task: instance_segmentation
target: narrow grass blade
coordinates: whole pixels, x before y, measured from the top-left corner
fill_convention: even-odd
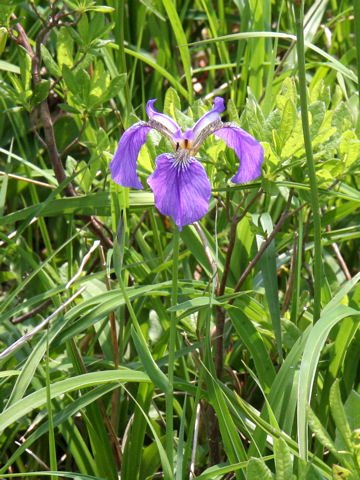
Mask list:
[[[321,352],[327,337],[332,327],[344,318],[351,315],[360,315],[360,312],[341,304],[335,307],[322,316],[312,329],[306,343],[300,368],[299,378],[297,419],[298,423],[298,440],[300,457],[306,460],[308,453],[308,441],[306,411],[306,406],[311,400],[311,395],[317,367]]]
[[[150,382],[149,378],[145,373],[124,368],[116,371],[107,371],[93,372],[77,376],[57,382],[52,384],[51,393],[51,399],[71,391],[90,387],[96,385],[100,385],[114,382],[118,383],[123,382]],[[33,410],[43,405],[46,401],[46,388],[42,388],[18,401],[3,411],[0,415],[0,432]]]

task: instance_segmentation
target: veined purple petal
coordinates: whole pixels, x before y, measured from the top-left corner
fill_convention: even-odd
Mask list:
[[[159,123],[166,128],[169,132],[173,134],[179,130],[181,130],[180,126],[169,116],[165,114],[159,113],[153,106],[156,101],[156,99],[152,99],[154,100],[149,100],[146,105],[146,112],[149,118]]]
[[[211,123],[215,121],[220,119],[220,115],[225,109],[225,105],[223,97],[214,97],[214,107],[208,112],[201,117],[196,123],[192,129],[196,139],[201,131]]]
[[[152,127],[142,122],[138,122],[133,125],[123,133],[114,156],[110,164],[110,169],[113,181],[123,186],[139,189],[143,189],[143,186],[138,177],[136,172],[137,160],[140,149],[145,142],[147,134]]]
[[[227,146],[233,149],[240,160],[240,165],[236,174],[232,179],[232,182],[237,183],[243,183],[251,181],[261,175],[261,167],[264,157],[264,153],[262,145],[253,137],[247,132],[236,126],[231,124],[227,126],[224,123],[225,126],[215,131],[214,134],[222,139],[226,142]]]
[[[171,216],[181,232],[183,226],[194,222],[202,218],[208,212],[208,204],[211,194],[211,186],[204,168],[195,158],[191,158],[188,164],[174,163],[175,159],[174,155],[165,153],[157,157],[155,170],[151,176],[146,180],[153,191],[155,198],[155,205],[162,214]]]

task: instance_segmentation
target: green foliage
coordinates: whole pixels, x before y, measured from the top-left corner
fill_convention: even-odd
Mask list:
[[[360,55],[358,7],[349,2],[305,2],[306,92],[300,88],[295,43],[295,15],[286,2],[149,0],[117,1],[70,0],[54,2],[10,0],[0,7],[0,371],[0,478],[25,478],[158,479],[237,479],[312,480],[360,478],[359,316],[360,308],[359,140],[358,65]],[[199,154],[213,186],[209,212],[198,224],[186,226],[179,235],[179,252],[171,219],[158,214],[146,182],[158,155],[172,147],[152,130],[138,158],[138,173],[145,190],[121,188],[110,179],[109,164],[123,130],[139,120],[146,120],[145,101],[157,97],[156,108],[173,117],[186,130],[210,108],[215,95],[227,99],[224,119],[234,122],[261,141],[265,151],[262,177],[248,184],[234,185],[229,180],[238,169],[238,159],[223,141],[211,135]],[[314,244],[317,240],[299,93],[306,94],[310,141],[313,154],[321,218],[321,258],[314,258]],[[314,263],[322,264],[321,283],[313,280]],[[316,324],[314,296],[320,294],[321,314]],[[219,335],[223,337],[223,350],[219,350]]]

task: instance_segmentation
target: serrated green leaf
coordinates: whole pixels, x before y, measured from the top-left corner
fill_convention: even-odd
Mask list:
[[[294,103],[291,99],[288,99],[285,104],[282,115],[279,133],[280,145],[281,147],[287,141],[291,134],[295,126],[298,114],[297,113],[296,107]]]
[[[164,112],[165,114],[170,116],[175,119],[176,119],[176,110],[181,111],[181,103],[180,98],[178,94],[174,88],[170,87],[171,88],[168,88],[165,95],[164,104]]]
[[[58,104],[61,109],[65,112],[72,113],[76,113],[74,114],[80,113],[80,110],[70,105],[63,103],[59,103],[61,104]]]
[[[78,85],[76,94],[87,107],[88,105],[88,100],[90,93],[90,77],[86,70],[84,69],[80,69],[76,71],[75,76],[77,85]]]
[[[127,76],[126,74],[122,74],[117,76],[111,80],[110,84],[106,87],[106,91],[99,94],[101,95],[94,97],[90,103],[91,107],[95,107],[104,103],[115,97],[121,93],[121,91],[124,87],[126,82]],[[93,90],[91,92],[91,98],[94,94]]]
[[[19,55],[20,73],[21,82],[23,91],[29,91],[31,87],[31,76],[32,76],[31,72],[32,64],[30,56],[25,50],[21,50],[21,54]]]
[[[31,100],[33,105],[37,105],[43,101],[48,97],[50,90],[51,83],[50,80],[45,80],[45,79],[40,81],[40,83],[36,84],[34,89],[34,93],[32,98]]]
[[[51,54],[44,44],[41,44],[40,48],[43,61],[49,72],[49,73],[55,77],[60,77],[61,75],[61,70],[58,64],[56,63]]]
[[[57,58],[58,64],[61,70],[62,70],[65,65],[69,67],[73,66],[74,61],[73,63],[74,42],[73,38],[72,38],[68,28],[63,27],[58,31],[57,38]]]
[[[66,85],[69,90],[75,95],[78,93],[79,87],[76,77],[74,73],[68,66],[68,65],[64,64],[62,68],[62,75]]]
[[[82,40],[85,45],[87,45],[90,43],[89,30],[89,22],[86,13],[84,13],[78,23],[77,28]]]
[[[346,167],[348,168],[355,162],[360,158],[360,141],[354,132],[350,130],[346,130],[342,135],[339,148],[342,158],[344,158]]]
[[[332,467],[333,480],[353,480],[353,475],[352,477],[351,471],[339,465],[334,464]]]
[[[8,30],[4,27],[1,27],[0,30],[0,58],[5,48],[8,34],[7,31]]]
[[[229,121],[234,122],[238,124],[240,124],[240,121],[239,112],[233,100],[230,98],[227,102],[226,107],[226,111],[228,115],[229,119]]]
[[[346,448],[350,452],[352,452],[353,446],[351,439],[352,432],[350,426],[348,422],[343,403],[342,403],[340,391],[339,380],[336,380],[333,384],[330,390],[329,400],[331,412],[333,418],[338,432],[337,435],[340,434],[342,438],[343,442],[341,442]]]
[[[316,415],[308,403],[306,409],[307,416],[309,424],[312,431],[316,436],[316,439],[326,448],[338,458],[336,446]]]
[[[277,439],[274,439],[274,450],[276,473],[276,480],[289,480],[292,478],[293,468],[291,456],[290,451],[285,441],[281,438]]]
[[[250,458],[246,471],[247,474],[246,479],[249,480],[273,480],[272,474],[270,469],[266,465],[262,459],[256,458]]]
[[[311,136],[314,137],[319,131],[323,123],[326,111],[326,108],[324,102],[318,101],[309,105],[309,111],[311,115],[311,119],[310,130]]]

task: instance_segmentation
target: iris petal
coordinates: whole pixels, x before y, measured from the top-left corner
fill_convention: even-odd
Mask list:
[[[120,140],[114,156],[110,164],[110,169],[113,181],[123,186],[139,189],[143,189],[143,186],[138,177],[136,171],[137,160],[139,152],[143,144],[145,143],[147,134],[153,127],[141,122],[136,123],[124,132]]]
[[[159,113],[153,106],[156,101],[156,99],[152,99],[154,100],[149,100],[146,105],[146,112],[149,118],[159,123],[167,129],[168,129],[171,134],[173,134],[178,131],[181,130],[180,126],[169,116],[165,114]]]
[[[202,130],[215,121],[220,119],[220,115],[225,109],[225,105],[223,97],[214,97],[214,107],[210,111],[205,114],[197,121],[192,130],[193,130],[195,138],[197,138]]]
[[[179,163],[176,164],[174,155],[165,153],[157,157],[155,170],[152,175],[148,178],[147,182],[153,191],[155,198],[155,205],[162,214],[171,216],[181,232],[183,226],[194,222],[201,219],[208,212],[208,204],[211,194],[211,186],[204,168],[195,158],[190,158],[189,163],[185,164]]]
[[[215,131],[214,134],[222,139],[226,142],[227,146],[233,149],[240,160],[240,165],[236,174],[232,179],[232,182],[237,183],[243,183],[251,181],[261,175],[261,167],[264,157],[264,153],[262,145],[248,133],[240,128],[232,124],[228,125],[224,124],[225,126]]]

